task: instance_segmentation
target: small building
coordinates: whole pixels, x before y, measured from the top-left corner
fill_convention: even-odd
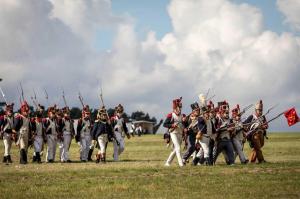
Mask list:
[[[132,122],[134,125],[136,129],[140,126],[141,126],[142,130],[142,134],[153,134],[154,132],[154,127],[155,123],[153,122],[141,120],[142,121],[134,121]]]

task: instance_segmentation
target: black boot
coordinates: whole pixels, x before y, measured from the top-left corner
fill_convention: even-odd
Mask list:
[[[27,153],[25,149],[23,149],[24,157],[25,164],[27,164],[28,163],[27,158]]]
[[[41,163],[41,159],[40,154],[39,152],[36,152],[36,159],[37,163]]]
[[[207,160],[202,156],[201,155],[199,162],[202,166],[205,162]]]
[[[27,164],[27,155],[25,149],[21,149],[20,152],[20,164]]]
[[[4,156],[3,159],[3,163],[6,163],[7,161],[7,156]]]
[[[7,156],[7,161],[8,163],[12,163],[12,160],[10,155]]]
[[[210,158],[205,158],[205,165],[207,166],[211,166],[212,164],[210,160]]]
[[[101,154],[96,154],[96,163],[99,163],[101,158]]]
[[[88,161],[93,161],[92,158],[93,149],[90,149],[88,155]]]
[[[37,154],[36,153],[33,155],[32,162],[36,162],[37,160]]]
[[[193,161],[193,165],[195,166],[199,163],[200,159],[199,157],[195,157]]]
[[[23,149],[21,149],[20,152],[20,164],[25,164],[24,158]]]
[[[101,161],[102,163],[106,163],[106,157],[104,152],[102,155]]]

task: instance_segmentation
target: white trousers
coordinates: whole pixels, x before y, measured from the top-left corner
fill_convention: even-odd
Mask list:
[[[115,133],[117,141],[119,142],[119,146],[115,140],[114,141],[113,143],[114,147],[114,161],[118,161],[119,159],[119,155],[123,152],[125,148],[125,144],[124,139],[121,134],[122,133],[120,133],[116,131]]]
[[[106,148],[108,140],[108,135],[106,134],[102,134],[104,135],[100,135],[98,138],[98,139],[99,149],[100,147],[99,151],[101,154],[105,154],[106,152]]]
[[[69,160],[69,150],[71,142],[72,136],[71,138],[71,133],[66,131],[64,131],[63,134],[63,140],[60,144],[59,149],[60,147],[60,157],[61,161],[65,161]]]
[[[199,141],[201,146],[203,150],[204,156],[204,158],[209,158],[209,146],[210,138],[208,137],[202,136],[201,140]]]
[[[55,159],[56,150],[57,140],[56,136],[52,135],[47,135],[47,150],[46,161],[49,162],[47,161],[52,160],[54,161]]]
[[[34,147],[34,151],[35,153],[43,151],[42,150],[43,140],[42,136],[35,136],[34,139],[34,144],[33,142]]]
[[[5,133],[3,135],[4,148],[5,148],[4,152],[4,156],[6,156],[10,155],[12,143],[11,137],[12,138],[11,134]]]
[[[171,152],[167,160],[166,164],[171,164],[171,163],[173,160],[176,154],[179,166],[183,166],[183,162],[181,154],[181,147],[182,139],[182,135],[178,133],[170,133],[170,136],[173,143],[174,147],[173,151]]]
[[[20,133],[18,142],[20,149],[25,149],[27,152],[28,146],[28,138],[29,140],[28,135],[28,130],[20,130]]]
[[[89,150],[91,146],[91,142],[92,140],[90,134],[85,134],[81,137],[80,146],[80,159],[83,160],[87,161],[88,157]]]

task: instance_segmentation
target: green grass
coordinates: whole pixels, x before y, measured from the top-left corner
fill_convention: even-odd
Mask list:
[[[103,165],[92,163],[81,163],[77,162],[69,164],[58,163],[50,164],[38,164],[18,165],[18,149],[13,146],[13,157],[14,163],[10,165],[0,164],[0,198],[90,198],[205,198],[300,198],[300,133],[278,133],[270,134],[263,150],[267,164],[258,164],[240,165],[238,158],[236,166],[227,166],[221,157],[216,166],[211,167],[201,166],[187,166],[183,168],[178,168],[176,159],[171,166],[166,169],[163,165],[171,150],[165,147],[161,135],[149,135],[126,140],[126,150],[121,156],[121,162],[112,162],[112,143],[108,147],[107,164]],[[79,160],[78,145],[73,143],[71,150],[71,160]],[[0,146],[0,154],[3,155],[3,142]],[[249,156],[249,147],[246,143],[245,150]],[[29,154],[33,154],[31,148]]]

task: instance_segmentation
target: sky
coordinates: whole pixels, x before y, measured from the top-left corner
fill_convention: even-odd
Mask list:
[[[3,80],[0,84],[9,101],[13,101],[19,106],[18,85],[21,81],[28,101],[35,90],[41,103],[46,105],[55,103],[63,107],[62,90],[64,90],[69,106],[80,106],[78,91],[82,93],[85,102],[95,108],[99,107],[99,92],[102,85],[106,107],[114,107],[121,102],[125,107],[125,111],[129,113],[138,110],[142,110],[159,119],[165,117],[172,107],[172,99],[183,96],[184,113],[190,113],[190,104],[198,100],[198,94],[205,93],[209,89],[215,103],[224,100],[229,101],[231,108],[238,104],[243,107],[263,99],[265,110],[274,105],[279,104],[268,116],[268,119],[294,106],[300,113],[300,87],[298,81],[300,74],[300,0],[210,0],[154,0],[150,1],[126,0],[10,0],[1,0],[0,5],[0,75]],[[270,124],[270,131],[300,131],[300,124],[288,128],[286,121],[282,117]],[[45,100],[44,89],[49,93],[49,101]],[[245,114],[251,114],[251,110]]]

